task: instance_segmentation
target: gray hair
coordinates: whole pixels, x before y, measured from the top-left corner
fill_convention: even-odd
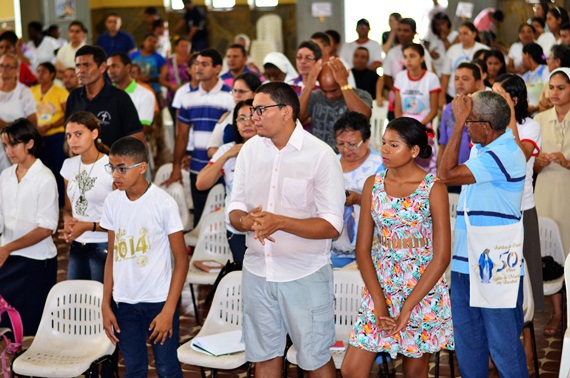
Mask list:
[[[473,108],[472,112],[482,120],[488,121],[493,129],[497,131],[504,131],[510,122],[511,114],[511,110],[505,99],[498,93],[491,91],[479,91],[472,95],[473,103]]]

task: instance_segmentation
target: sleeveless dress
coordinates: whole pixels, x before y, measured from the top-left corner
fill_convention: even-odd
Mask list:
[[[384,181],[387,169],[377,175],[373,186],[371,212],[377,228],[379,239],[378,248],[372,249],[372,258],[391,318],[399,314],[404,302],[414,288],[432,259],[432,222],[429,199],[430,192],[437,178],[431,174],[427,174],[415,191],[407,197],[397,198],[390,197],[385,191]],[[397,334],[391,335],[376,328],[375,316],[373,312],[374,306],[371,296],[365,287],[357,319],[349,338],[350,344],[361,349],[376,352],[388,352],[394,359],[398,353],[408,357],[420,357],[424,353],[434,353],[442,349],[454,350],[454,343],[450,299],[445,276],[442,276],[435,286],[412,310],[407,326]]]

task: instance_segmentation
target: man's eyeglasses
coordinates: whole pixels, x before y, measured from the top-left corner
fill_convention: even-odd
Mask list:
[[[317,59],[315,57],[311,56],[307,56],[297,55],[296,58],[296,60],[300,61],[304,60],[309,61],[316,61]]]
[[[465,123],[466,126],[469,126],[470,123],[487,123],[491,129],[494,129],[492,125],[489,121],[481,120],[466,120]]]
[[[273,104],[275,105],[260,106],[254,107],[250,107],[250,115],[252,118],[254,114],[257,114],[258,116],[262,116],[266,109],[276,107],[282,107],[287,105],[285,104]]]
[[[355,150],[356,150],[363,144],[364,140],[361,140],[360,142],[356,144],[348,143],[344,144],[343,142],[342,144],[337,142],[336,146],[338,150],[344,149]]]
[[[4,65],[0,65],[0,70],[5,69],[7,70],[12,69],[16,69],[17,67],[18,66]]]
[[[114,166],[110,164],[105,164],[105,168],[107,172],[112,173],[117,170],[117,173],[122,175],[126,174],[128,170],[136,167],[141,165],[144,162],[142,162],[128,166]]]

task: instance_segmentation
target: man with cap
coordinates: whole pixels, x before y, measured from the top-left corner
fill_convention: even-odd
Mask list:
[[[343,46],[341,50],[340,57],[347,62],[351,62],[356,48],[361,47],[365,47],[369,52],[368,69],[375,70],[382,65],[382,46],[377,42],[368,38],[370,30],[370,24],[368,20],[364,19],[360,19],[357,23],[356,30],[358,34],[358,39]]]

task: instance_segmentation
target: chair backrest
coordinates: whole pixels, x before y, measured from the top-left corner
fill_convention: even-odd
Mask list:
[[[333,270],[334,280],[334,288],[335,300],[334,304],[335,324],[335,332],[338,339],[346,341],[352,329],[354,324],[358,318],[358,312],[363,291],[364,283],[359,270]]]
[[[48,342],[53,338],[75,340],[80,339],[82,345],[108,342],[112,346],[103,329],[101,309],[103,290],[103,286],[100,282],[88,280],[67,280],[59,283],[52,287],[46,301],[38,330],[33,342]],[[70,348],[74,345],[70,343]]]
[[[215,186],[211,188],[205,203],[204,210],[203,214],[206,214],[214,212],[224,207],[225,205],[225,189],[224,185],[220,184],[216,184]]]
[[[565,258],[565,253],[562,242],[558,225],[553,219],[545,217],[538,217],[541,252],[541,256],[552,256],[555,261],[562,265],[564,264]]]
[[[183,225],[184,231],[190,230],[193,226],[192,221],[186,202],[185,196],[184,189],[183,185],[178,182],[175,182],[165,188],[161,187],[169,194],[173,197],[177,204],[180,217]]]
[[[449,193],[448,197],[449,199],[449,206],[450,218],[455,221],[457,214],[457,208],[460,195],[456,193]],[[451,226],[453,227],[454,226],[454,222],[452,222]]]
[[[242,294],[241,290],[242,278],[242,271],[233,271],[224,276],[217,288],[209,312],[200,332],[201,336],[204,336],[215,333],[230,331],[237,329],[241,329],[242,325]]]
[[[387,115],[387,106],[380,107],[374,102],[373,104],[371,117],[370,121],[371,127],[371,138],[375,141],[377,146],[382,146],[381,140],[384,132],[384,125]],[[380,151],[380,149],[377,150]]]
[[[167,180],[170,176],[173,169],[173,164],[171,163],[168,163],[161,165],[158,169],[155,174],[154,181],[153,181],[156,185],[160,185],[163,182]]]
[[[227,240],[225,212],[222,208],[219,210],[205,215],[204,221],[198,239],[194,252],[192,256],[192,260],[214,260],[224,264],[229,260],[233,261],[233,257]]]
[[[250,56],[254,63],[260,67],[263,67],[263,61],[265,57],[268,53],[277,51],[277,47],[275,41],[263,40],[256,40],[258,39],[252,41],[250,52]]]
[[[276,14],[266,14],[258,19],[256,23],[257,35],[257,40],[271,41],[275,43],[276,51],[283,52],[283,37],[282,20],[280,16]]]

